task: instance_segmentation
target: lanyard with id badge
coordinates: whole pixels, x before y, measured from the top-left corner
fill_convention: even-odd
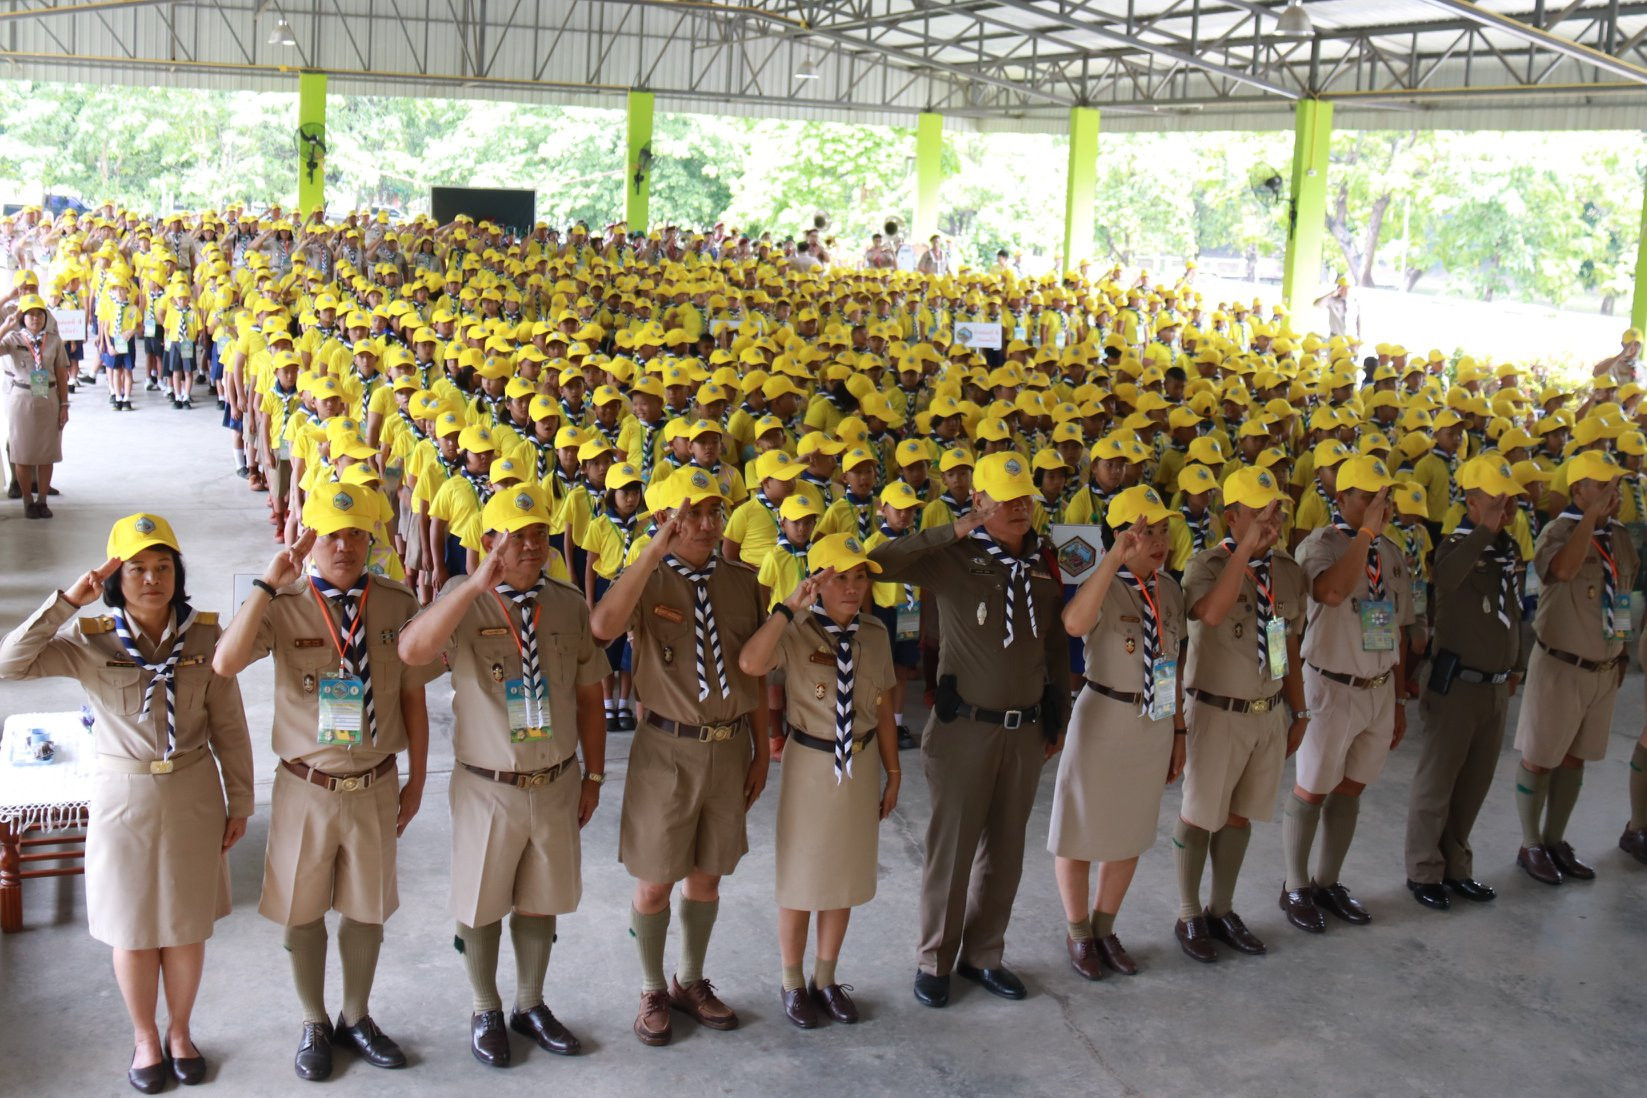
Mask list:
[[[1607,586],[1608,590],[1603,595],[1603,634],[1606,641],[1627,640],[1633,635],[1633,596],[1631,592],[1618,590],[1618,576],[1616,563],[1610,553],[1602,545],[1599,538],[1593,538],[1593,543],[1603,562],[1603,567],[1611,581]]]
[[[904,584],[905,600],[897,606],[895,622],[895,640],[902,642],[918,640],[920,631],[920,603],[916,588],[912,585]]]
[[[29,373],[29,389],[32,396],[43,399],[48,396],[51,385],[51,374],[43,366],[43,337],[38,342],[30,336],[28,343],[34,364]]]
[[[1245,571],[1269,606],[1269,614],[1264,623],[1264,644],[1265,666],[1270,679],[1278,681],[1286,676],[1288,669],[1288,654],[1285,619],[1276,615],[1274,597],[1270,588],[1259,580],[1249,566]]]
[[[348,655],[357,633],[363,628],[365,607],[371,588],[369,583],[360,598],[353,623],[347,635],[340,637],[322,595],[311,585],[310,590],[318,605],[342,665],[338,675],[321,677],[318,683],[318,720],[317,743],[323,746],[340,746],[351,748],[362,744],[366,730],[364,684]]]
[[[1393,652],[1396,647],[1396,615],[1394,601],[1387,597],[1370,597],[1354,602],[1360,619],[1363,652]],[[1365,565],[1369,596],[1386,596],[1382,575],[1382,559],[1375,540],[1368,550],[1368,559]]]
[[[1148,603],[1155,622],[1157,641],[1155,658],[1145,670],[1151,681],[1150,701],[1145,713],[1150,721],[1158,721],[1177,714],[1178,661],[1174,658],[1170,659],[1161,655],[1164,648],[1164,632],[1158,606],[1144,583],[1140,581],[1134,589]]]
[[[546,684],[540,670],[535,682],[528,684],[524,677],[504,680],[506,712],[509,727],[509,740],[511,744],[541,742],[551,739],[552,731],[546,709]],[[494,589],[493,594],[510,625],[510,633],[525,666],[526,654],[514,616],[501,596]],[[542,607],[540,600],[535,607],[530,627],[535,635]]]

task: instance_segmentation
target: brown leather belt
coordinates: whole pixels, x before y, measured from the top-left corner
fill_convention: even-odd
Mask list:
[[[786,738],[789,742],[833,754],[837,742],[832,738],[825,738],[813,736],[792,725],[785,723]],[[865,749],[876,737],[876,730],[873,729],[865,735],[852,741],[851,753],[855,755]]]
[[[1263,714],[1279,707],[1283,696],[1281,691],[1270,697],[1250,700],[1233,698],[1215,694],[1189,687],[1185,692],[1201,703],[1236,714]]]
[[[1583,670],[1593,672],[1610,671],[1626,659],[1625,653],[1604,661],[1595,661],[1584,658],[1572,653],[1550,647],[1541,641],[1537,644],[1555,659],[1578,667]]]
[[[1346,674],[1325,670],[1313,664],[1308,664],[1308,666],[1327,679],[1360,689],[1372,689],[1382,686],[1391,679],[1393,672],[1387,671],[1371,678],[1362,678]]]
[[[1115,690],[1104,685],[1087,679],[1084,687],[1104,696],[1128,705],[1135,705],[1142,704],[1143,696],[1140,692],[1129,693]]]
[[[282,759],[280,765],[299,779],[332,792],[355,792],[367,790],[379,779],[396,772],[396,756],[391,755],[370,771],[344,775],[329,774],[297,761]]]
[[[524,790],[539,788],[549,785],[578,761],[575,753],[554,766],[545,769],[529,772],[507,772],[478,767],[465,763],[460,763],[466,771],[488,780],[511,785]]]
[[[722,723],[697,725],[677,722],[648,712],[646,721],[662,732],[684,738],[692,738],[702,742],[721,742],[729,740],[736,734],[749,726],[747,714]]]

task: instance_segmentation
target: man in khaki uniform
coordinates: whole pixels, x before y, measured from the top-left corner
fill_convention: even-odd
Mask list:
[[[1287,877],[1279,904],[1294,927],[1318,934],[1326,929],[1322,908],[1351,924],[1367,924],[1372,918],[1338,879],[1354,833],[1362,790],[1378,777],[1389,754],[1405,735],[1406,670],[1405,629],[1413,620],[1411,577],[1399,548],[1381,534],[1393,509],[1388,493],[1394,482],[1382,460],[1360,454],[1339,464],[1334,522],[1313,531],[1298,547],[1298,561],[1310,583],[1303,643],[1305,700],[1311,718],[1297,754],[1295,786],[1284,813],[1283,840]],[[1313,879],[1307,869],[1318,823],[1324,835]]]
[[[503,916],[509,914],[517,974],[516,1001],[508,1026],[555,1054],[574,1055],[582,1046],[543,1003],[543,990],[558,915],[576,910],[582,893],[580,829],[592,818],[604,778],[605,725],[601,683],[611,670],[604,651],[593,644],[587,605],[575,587],[544,577],[549,544],[549,510],[542,490],[534,485],[500,489],[482,511],[484,559],[476,570],[408,624],[399,641],[400,656],[408,665],[430,664],[444,653],[454,683],[454,767],[449,793],[453,825],[452,914],[457,923],[455,945],[464,958],[474,995],[470,1045],[477,1059],[490,1066],[506,1066],[512,1057],[496,977]],[[580,743],[585,770],[576,773]]]
[[[1021,875],[1025,834],[1042,767],[1061,745],[1070,713],[1068,639],[1059,614],[1063,593],[1050,564],[1050,547],[1031,531],[1035,491],[1026,458],[1009,450],[987,456],[976,464],[972,512],[958,521],[880,544],[871,554],[885,582],[910,583],[932,593],[939,611],[939,695],[921,744],[932,804],[925,845],[921,901],[921,938],[913,993],[925,1006],[947,1006],[951,968],[1003,998],[1022,999],[1027,993],[1022,981],[1002,963],[1004,938]]]
[[[732,873],[748,848],[745,815],[764,788],[770,763],[763,677],[744,674],[737,665],[741,648],[765,620],[764,602],[754,570],[719,556],[727,498],[715,476],[701,468],[686,465],[667,482],[663,506],[653,512],[658,531],[634,563],[623,571],[594,610],[591,623],[595,638],[604,645],[628,633],[632,637],[635,693],[647,716],[634,736],[626,779],[619,838],[619,858],[636,881],[630,919],[643,971],[643,988],[634,1031],[643,1044],[664,1045],[671,1039],[670,1008],[679,1009],[710,1029],[729,1030],[739,1025],[737,1015],[718,998],[701,970],[718,910],[720,878]],[[666,987],[663,967],[673,883],[683,882],[680,910],[682,952],[673,980]]]
[[[425,778],[428,731],[423,685],[439,674],[440,666],[403,665],[396,648],[399,631],[419,608],[409,587],[366,573],[374,524],[384,505],[374,489],[332,483],[311,494],[301,516],[307,531],[291,548],[278,553],[217,644],[212,668],[227,678],[272,652],[275,660],[273,747],[282,760],[275,774],[260,913],[282,925],[305,1023],[294,1067],[302,1079],[325,1080],[332,1070],[331,1042],[351,1044],[375,1067],[404,1067],[405,1055],[370,1019],[368,1001],[382,940],[382,925],[398,906],[395,864],[397,838],[418,811]],[[327,933],[323,915],[333,907],[341,913],[338,937],[343,966],[343,1007],[334,1030],[324,1004]],[[408,775],[404,788],[397,780],[397,753],[407,753]]]
[[[1566,878],[1593,879],[1595,870],[1578,859],[1565,839],[1565,829],[1579,795],[1585,762],[1604,757],[1617,690],[1626,670],[1625,640],[1630,629],[1630,594],[1639,564],[1625,528],[1618,522],[1620,465],[1605,451],[1588,451],[1577,455],[1563,466],[1571,503],[1538,534],[1533,561],[1542,585],[1534,622],[1536,645],[1529,658],[1527,688],[1519,713],[1515,744],[1523,757],[1516,775],[1516,802],[1524,840],[1517,861],[1536,881],[1560,885]]]
[[[1233,910],[1235,886],[1251,835],[1250,820],[1271,820],[1286,758],[1298,748],[1310,715],[1305,708],[1300,643],[1304,623],[1307,586],[1302,569],[1285,551],[1274,547],[1283,525],[1284,488],[1269,470],[1248,466],[1233,472],[1224,484],[1224,522],[1230,534],[1192,559],[1184,576],[1184,597],[1190,622],[1186,681],[1188,737],[1183,804],[1172,836],[1180,891],[1180,910],[1174,933],[1188,957],[1208,964],[1217,960],[1214,938],[1245,954],[1263,954],[1267,949]],[[1202,908],[1199,883],[1210,851],[1212,866],[1212,903]]]
[[[1458,473],[1459,487],[1464,490],[1465,518],[1437,548],[1433,567],[1435,628],[1430,677],[1420,698],[1425,730],[1418,764],[1410,789],[1406,845],[1407,883],[1418,903],[1443,911],[1450,906],[1448,890],[1477,903],[1494,899],[1494,889],[1475,880],[1469,834],[1491,784],[1502,743],[1509,701],[1527,664],[1520,642],[1522,557],[1506,527],[1515,514],[1520,488],[1506,460],[1494,450],[1464,463]]]

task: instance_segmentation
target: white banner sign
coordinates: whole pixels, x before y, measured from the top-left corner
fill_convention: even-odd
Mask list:
[[[956,341],[964,346],[980,349],[1000,349],[1002,345],[1002,325],[998,323],[984,323],[964,322],[956,326],[955,331]]]
[[[55,321],[60,338],[65,342],[85,341],[86,337],[86,317],[83,309],[68,308],[49,310]]]

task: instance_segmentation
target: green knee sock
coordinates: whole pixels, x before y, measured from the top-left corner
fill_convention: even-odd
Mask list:
[[[343,916],[339,924],[339,951],[342,964],[343,1010],[344,1025],[353,1025],[369,1013],[369,1001],[383,938],[383,924],[360,923]]]
[[[1544,845],[1550,847],[1564,841],[1565,831],[1580,793],[1583,777],[1582,768],[1559,767],[1549,773],[1549,792],[1546,810],[1546,819],[1542,834]]]
[[[1067,922],[1068,935],[1073,940],[1079,942],[1093,939],[1094,933],[1091,919],[1090,915],[1076,922]]]
[[[1629,827],[1633,830],[1647,828],[1647,748],[1639,743],[1635,746],[1630,762],[1629,792],[1631,808],[1631,816]]]
[[[800,989],[805,986],[805,979],[803,971],[803,964],[798,962],[794,964],[786,964],[782,966],[782,989],[786,992]]]
[[[668,987],[664,972],[664,953],[671,911],[666,907],[657,913],[643,914],[631,907],[631,935],[635,938],[641,964],[643,980],[642,987],[644,991],[663,991]]]
[[[1092,922],[1093,934],[1095,938],[1102,939],[1113,934],[1115,921],[1117,913],[1094,910],[1092,914]]]
[[[1212,873],[1210,911],[1214,916],[1222,916],[1232,911],[1236,885],[1251,836],[1252,827],[1248,824],[1239,826],[1227,825],[1211,836],[1210,846]]]
[[[1309,803],[1293,792],[1289,797],[1285,808],[1283,822],[1283,843],[1286,865],[1286,887],[1289,891],[1306,888],[1309,884],[1308,859],[1322,812],[1322,805]]]
[[[1528,771],[1523,765],[1516,768],[1516,805],[1523,832],[1523,847],[1537,846],[1542,843],[1542,821],[1546,801],[1549,795],[1551,778],[1550,772],[1535,773]]]
[[[501,1010],[501,1001],[496,981],[502,925],[500,921],[476,928],[458,922],[453,943],[455,948],[463,957],[472,992],[473,1009],[476,1013]]]
[[[284,945],[290,956],[294,985],[305,1022],[327,1022],[329,1018],[324,999],[325,972],[328,938],[326,925],[323,918],[306,924],[285,927]]]
[[[555,916],[532,916],[516,913],[511,916],[510,924],[511,938],[515,956],[516,978],[515,1010],[524,1011],[542,1004],[544,983],[556,932],[557,923]]]
[[[814,973],[814,982],[816,987],[822,988],[836,983],[836,972],[838,959],[826,959],[818,956],[815,960]]]
[[[1324,887],[1339,883],[1342,868],[1356,829],[1360,801],[1359,797],[1335,793],[1328,796],[1322,807],[1321,820],[1322,845],[1318,855],[1315,882]]]
[[[1171,835],[1180,897],[1179,919],[1187,921],[1202,915],[1200,887],[1209,848],[1210,833],[1179,818]]]
[[[718,914],[719,901],[694,901],[682,896],[680,904],[679,917],[682,925],[680,962],[675,976],[683,988],[702,980],[704,963],[712,930]]]

